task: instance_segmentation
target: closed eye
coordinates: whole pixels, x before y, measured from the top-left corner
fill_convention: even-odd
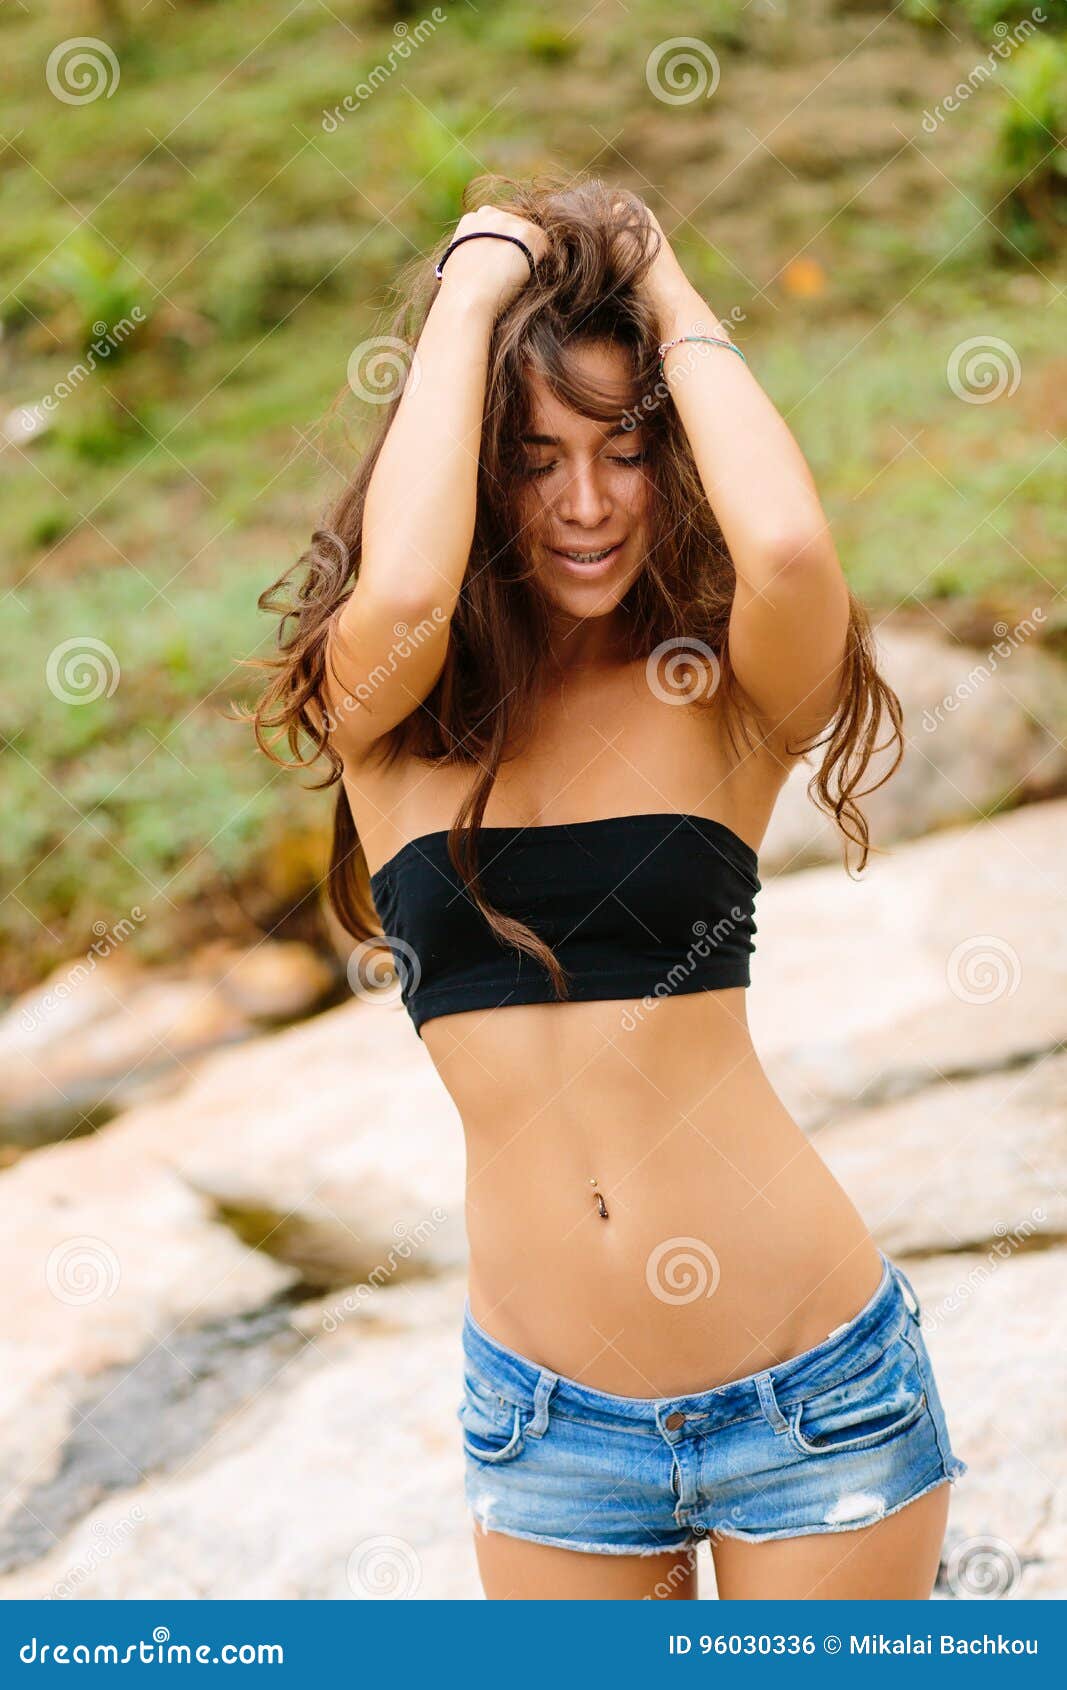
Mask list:
[[[625,455],[611,455],[611,462],[632,466],[637,466],[647,461],[648,453],[643,451],[635,454]],[[537,466],[527,466],[525,472],[530,477],[534,478],[546,475],[557,467],[557,461],[553,460],[549,463]]]

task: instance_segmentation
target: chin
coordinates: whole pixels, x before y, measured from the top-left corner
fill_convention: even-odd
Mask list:
[[[619,608],[640,573],[640,568],[631,568],[616,572],[603,579],[585,582],[571,578],[550,566],[539,571],[539,583],[547,601],[556,612],[577,620],[595,619],[609,616]]]
[[[629,580],[623,586],[591,585],[585,587],[568,585],[564,587],[555,582],[545,585],[545,596],[555,611],[576,620],[586,620],[609,616],[619,607],[630,585]]]

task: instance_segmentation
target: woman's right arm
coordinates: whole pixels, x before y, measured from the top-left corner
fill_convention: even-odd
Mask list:
[[[362,525],[362,554],[358,580],[332,627],[327,652],[327,681],[335,741],[348,759],[358,759],[425,699],[439,676],[446,655],[450,623],[467,566],[474,532],[478,469],[490,340],[496,316],[529,278],[528,260],[510,241],[482,240],[462,244],[449,258],[419,341],[401,400],[378,456],[367,490]],[[460,219],[456,235],[486,228],[519,236],[538,260],[545,246],[543,232],[509,213],[485,207]]]

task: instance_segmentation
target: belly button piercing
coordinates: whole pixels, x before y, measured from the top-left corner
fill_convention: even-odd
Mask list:
[[[598,1207],[598,1211],[601,1218],[608,1218],[608,1212],[602,1193],[596,1188],[593,1193]],[[596,1178],[591,1177],[589,1183],[595,1188],[597,1187],[598,1183]]]

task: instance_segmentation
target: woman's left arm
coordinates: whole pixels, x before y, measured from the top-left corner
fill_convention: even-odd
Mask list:
[[[685,428],[705,492],[727,543],[737,576],[729,629],[731,667],[759,710],[790,739],[816,734],[832,716],[838,702],[849,617],[848,589],[810,471],[786,423],[741,358],[727,347],[685,343],[668,350],[663,361],[672,399]],[[688,333],[730,338],[711,310],[688,281],[665,238],[645,283],[666,343]]]

